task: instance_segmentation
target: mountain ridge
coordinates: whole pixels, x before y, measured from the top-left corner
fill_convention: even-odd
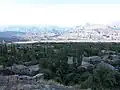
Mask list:
[[[0,37],[12,37],[10,38],[14,37],[18,39],[20,38],[24,40],[32,41],[49,40],[93,40],[93,41],[97,40],[101,41],[102,40],[120,40],[120,28],[118,26],[112,25],[114,26],[110,25],[112,26],[101,24],[91,24],[87,23],[87,24],[74,27],[69,28],[53,26],[24,26],[25,27],[11,26],[2,28],[3,31],[0,32]],[[1,27],[0,29],[1,31]]]

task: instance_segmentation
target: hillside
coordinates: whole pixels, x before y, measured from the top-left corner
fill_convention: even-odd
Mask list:
[[[75,40],[76,41],[89,41],[89,40],[93,42],[96,41],[96,42],[99,41],[107,41],[111,42],[109,41],[118,42],[120,39],[120,28],[118,26],[110,25],[94,24],[84,24],[86,25],[76,26],[71,28],[65,27],[49,26],[42,25],[40,26],[15,26],[0,28],[2,31],[0,33],[0,39],[2,40],[6,40],[10,39],[8,40],[15,42],[27,40],[28,41],[43,41],[41,40],[48,41],[59,41],[59,40],[68,42],[68,41],[72,40],[71,41]]]
[[[90,25],[80,26],[75,27],[68,32],[63,34],[63,35],[57,37],[58,39],[69,40],[91,40],[95,41],[96,40],[101,41],[104,40],[102,41],[107,40],[105,41],[110,40],[112,41],[113,40],[117,41],[120,40],[120,31],[115,29],[116,28],[109,27],[111,26],[95,24],[94,25]]]

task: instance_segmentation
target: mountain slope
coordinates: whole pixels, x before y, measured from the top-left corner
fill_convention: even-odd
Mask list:
[[[1,29],[0,27],[0,29],[4,31],[2,32],[0,32],[0,39],[1,37],[4,41],[4,38],[11,39],[11,42],[14,38],[17,41],[25,40],[32,41],[50,40],[55,40],[53,41],[59,40],[63,40],[61,41],[68,40],[66,41],[73,40],[80,40],[85,41],[89,40],[94,41],[119,41],[120,39],[120,30],[119,28],[112,25],[93,24],[85,24],[87,25],[72,27],[74,28],[66,28],[54,26],[23,26],[25,27],[21,26],[16,26],[12,27],[14,26],[5,27]]]
[[[88,25],[82,26],[78,26],[74,28],[68,32],[63,34],[63,35],[57,37],[58,39],[69,40],[94,40],[92,41],[97,40],[120,40],[120,30],[116,30],[109,26],[105,25],[93,24],[95,25]]]

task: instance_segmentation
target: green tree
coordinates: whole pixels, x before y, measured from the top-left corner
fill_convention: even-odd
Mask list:
[[[82,83],[82,88],[92,88],[92,90],[101,90],[110,89],[114,89],[114,85],[118,82],[117,81],[115,77],[116,72],[105,68],[100,67],[102,68],[97,69],[99,68],[97,68],[93,70],[93,74],[90,74],[88,78]]]

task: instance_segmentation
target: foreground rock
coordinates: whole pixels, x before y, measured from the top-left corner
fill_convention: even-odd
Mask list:
[[[101,63],[97,64],[97,68],[102,68],[110,70],[116,70],[116,68],[109,64],[102,61]]]
[[[87,62],[82,61],[81,67],[80,65],[77,69],[80,71],[84,71],[93,69],[94,66],[91,64]]]
[[[37,81],[33,80],[29,80],[23,79],[25,80],[19,80],[17,77],[17,75],[14,75],[10,76],[0,76],[0,90],[80,90],[78,89],[74,89],[76,88],[64,86],[52,81],[47,81],[39,80]]]
[[[28,72],[30,76],[37,75],[35,74],[39,73],[40,68],[38,63],[37,65],[33,65],[28,67],[29,71]]]
[[[33,76],[39,73],[40,67],[39,69],[39,65],[34,65],[30,66],[20,65],[14,64],[14,65],[10,67],[7,67],[3,70],[8,70],[15,73],[16,74],[20,75],[24,75]]]
[[[8,69],[17,74],[22,75],[27,75],[29,71],[27,67],[23,65],[19,65],[15,64],[14,65],[10,67],[6,67],[6,69]]]
[[[85,62],[89,62],[91,64],[97,64],[101,62],[102,61],[101,57],[97,56],[92,56],[90,57],[83,57],[83,61]]]

